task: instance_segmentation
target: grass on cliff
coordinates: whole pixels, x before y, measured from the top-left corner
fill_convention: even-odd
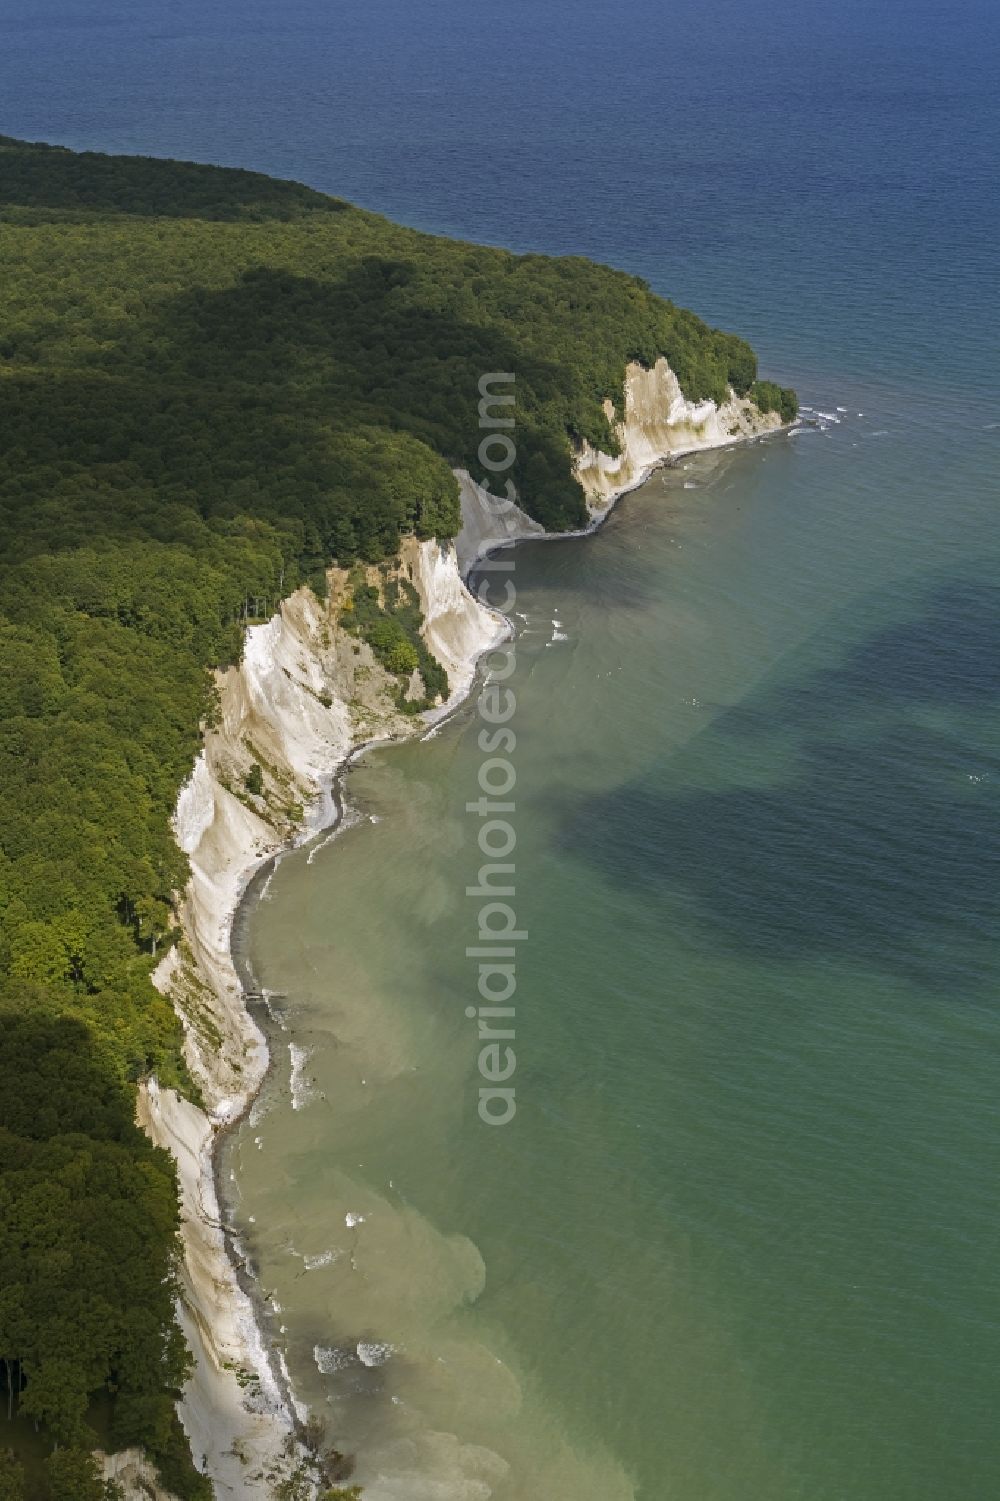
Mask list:
[[[172,1166],[133,1126],[135,1081],[150,1073],[189,1092],[177,1019],[149,977],[174,934],[170,906],[188,871],[170,833],[170,813],[213,710],[209,669],[238,658],[243,629],[304,580],[321,586],[325,566],[391,559],[403,535],[450,537],[460,524],[455,464],[479,477],[479,378],[490,371],[517,375],[517,483],[524,508],[553,529],[579,524],[584,508],[570,465],[574,440],[614,447],[602,402],[620,402],[626,362],[667,356],[688,396],[723,398],[728,385],[789,410],[793,397],[760,385],[751,348],[653,295],[639,279],[577,259],[546,259],[427,237],[300,186],[246,173],[181,163],[82,154],[0,138],[0,251],[5,271],[0,330],[0,1034],[0,1377],[16,1421],[38,1422],[55,1471],[80,1471],[79,1494],[89,1494],[82,1453],[94,1442],[94,1393],[109,1398],[111,1442],[147,1446],[180,1496],[204,1496],[172,1411],[186,1361],[171,1315],[178,1211]],[[401,586],[354,624],[401,678],[416,656],[430,699],[447,686],[420,640],[414,602]],[[35,1474],[26,1493],[42,1496],[57,1481]]]

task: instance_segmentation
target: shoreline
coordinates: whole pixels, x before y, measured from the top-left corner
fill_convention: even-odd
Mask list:
[[[351,766],[370,749],[433,733],[460,710],[475,690],[482,658],[514,634],[514,624],[500,612],[480,603],[468,587],[479,565],[488,557],[525,541],[567,540],[596,534],[621,498],[642,486],[657,469],[669,467],[694,452],[741,446],[791,431],[797,424],[781,425],[758,413],[759,423],[753,430],[647,453],[629,469],[629,405],[635,368],[630,366],[626,381],[626,417],[618,426],[623,439],[620,459],[598,454],[596,464],[623,471],[621,483],[588,488],[578,471],[591,519],[585,528],[550,534],[515,507],[500,536],[493,530],[497,521],[483,494],[465,474],[457,473],[462,491],[463,527],[456,542],[438,550],[442,558],[451,553],[462,591],[478,616],[493,620],[491,638],[477,641],[471,654],[452,651],[452,666],[459,662],[463,680],[446,703],[417,717],[408,727],[346,743],[319,774],[309,777],[312,793],[304,809],[304,826],[287,838],[271,839],[269,849],[241,846],[234,884],[220,913],[226,941],[225,959],[238,989],[224,1000],[238,1003],[255,1066],[241,1088],[200,1115],[206,1131],[196,1150],[199,1174],[208,1179],[211,1194],[202,1193],[199,1233],[191,1233],[187,1215],[181,1228],[186,1263],[198,1254],[197,1236],[214,1227],[243,1318],[234,1321],[240,1364],[218,1360],[211,1315],[199,1301],[199,1288],[191,1285],[180,1320],[186,1333],[199,1329],[202,1347],[196,1354],[209,1413],[200,1413],[195,1391],[181,1401],[196,1458],[195,1428],[216,1438],[216,1418],[228,1405],[219,1388],[225,1377],[250,1369],[257,1384],[256,1406],[241,1402],[251,1420],[225,1453],[206,1445],[205,1463],[220,1496],[264,1494],[247,1486],[249,1465],[270,1480],[287,1473],[289,1465],[315,1470],[303,1440],[304,1414],[283,1359],[269,1332],[270,1312],[253,1265],[232,1222],[234,1205],[222,1179],[221,1148],[228,1135],[252,1110],[274,1065],[272,1050],[255,1011],[258,1002],[241,942],[258,898],[284,855],[324,835],[335,835],[348,809],[343,782]],[[156,1132],[149,1118],[144,1123],[181,1163],[176,1129]],[[168,963],[162,983],[172,991],[176,977]],[[470,526],[480,534],[463,550],[463,537]],[[425,632],[432,626],[431,610],[425,609]],[[232,1456],[243,1472],[222,1461]],[[184,922],[185,938],[192,937],[191,924]],[[657,371],[640,373],[653,379]]]
[[[267,1054],[266,1068],[240,1112],[218,1128],[212,1139],[211,1162],[226,1252],[241,1288],[253,1308],[255,1321],[262,1335],[262,1348],[283,1403],[291,1434],[301,1437],[308,1414],[295,1395],[294,1386],[281,1352],[277,1349],[270,1327],[274,1312],[261,1284],[259,1273],[233,1219],[238,1197],[227,1191],[222,1158],[226,1141],[251,1114],[276,1068],[272,1034],[282,1026],[271,1010],[266,992],[258,990],[247,950],[247,928],[273,874],[287,856],[314,843],[317,849],[340,832],[349,807],[343,794],[344,780],[351,767],[370,750],[400,744],[413,737],[388,736],[361,741],[345,755],[330,774],[329,784],[319,795],[331,817],[311,829],[307,836],[265,857],[249,874],[232,915],[230,931],[230,953],[240,986],[242,1003],[264,1037]],[[440,706],[441,724],[457,712],[469,696],[470,689],[459,701]]]
[[[138,1091],[137,1118],[157,1144],[169,1149],[177,1163],[182,1215],[178,1320],[194,1356],[194,1369],[178,1406],[197,1467],[213,1480],[217,1497],[265,1501],[282,1481],[305,1480],[312,1497],[320,1482],[315,1452],[303,1442],[305,1417],[272,1339],[255,1271],[235,1228],[221,1168],[221,1143],[252,1109],[272,1066],[271,1052],[233,940],[269,874],[285,854],[335,831],[343,816],[342,776],[364,751],[411,737],[455,712],[468,695],[478,657],[509,635],[509,621],[475,602],[460,583],[453,547],[405,540],[400,557],[421,597],[429,646],[447,665],[455,690],[438,709],[409,719],[387,705],[388,680],[368,648],[330,628],[339,602],[335,589],[322,605],[305,590],[288,597],[266,624],[248,629],[241,662],[220,678],[221,712],[178,798],[173,824],[178,843],[191,857],[192,874],[180,902],[181,942],[164,957],[153,979],[173,1001],[184,1026],[186,1059],[203,1096],[203,1108],[152,1081]],[[296,795],[301,803],[301,821],[269,821],[233,788],[261,743],[267,748],[269,781],[278,780],[279,802]],[[125,1482],[128,1501],[173,1501],[137,1452],[105,1458],[105,1474]],[[350,713],[347,701],[362,678],[371,688],[360,716]]]

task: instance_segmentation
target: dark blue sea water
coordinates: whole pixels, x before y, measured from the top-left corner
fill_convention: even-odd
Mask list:
[[[2,113],[6,133],[116,151],[148,152],[251,167],[298,178],[420,227],[524,249],[587,254],[639,271],[674,299],[748,335],[781,373],[843,370],[921,385],[930,375],[974,393],[982,389],[981,333],[992,318],[999,216],[995,177],[1000,141],[996,75],[1000,54],[1000,8],[991,0],[926,0],[746,3],[742,0],[640,0],[616,9],[588,0],[390,0],[359,5],[329,0],[183,0],[119,5],[100,0],[6,0],[0,10]]]
[[[356,797],[382,821],[357,825],[314,860],[283,864],[258,917],[254,959],[265,981],[289,994],[292,1031],[319,1083],[312,1105],[293,1112],[280,1067],[252,1136],[234,1144],[250,1247],[282,1301],[292,1375],[352,1447],[374,1501],[662,1501],[986,1501],[1000,1493],[1000,1028],[997,949],[1000,888],[1000,564],[997,560],[1000,8],[996,3],[634,3],[624,10],[583,0],[141,3],[6,0],[0,7],[0,131],[74,146],[199,158],[290,175],[431,231],[612,261],[755,344],[765,371],[796,386],[825,429],[670,472],[627,500],[595,539],[523,549],[518,560],[522,906],[534,937],[525,962],[523,1105],[515,1128],[486,1138],[470,1115],[463,890],[475,854],[462,810],[476,777],[475,724],[461,719],[433,740],[376,758],[356,776]],[[303,1277],[301,1257],[343,1252]]]

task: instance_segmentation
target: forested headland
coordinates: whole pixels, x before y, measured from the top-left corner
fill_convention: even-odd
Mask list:
[[[173,935],[172,903],[188,872],[170,832],[170,814],[214,709],[211,669],[239,659],[242,631],[303,581],[322,591],[325,569],[391,559],[404,533],[450,538],[460,525],[455,465],[479,477],[478,379],[486,371],[517,371],[519,456],[513,474],[523,507],[551,529],[579,526],[586,513],[571,467],[574,441],[616,450],[602,403],[621,405],[625,364],[667,358],[688,397],[724,399],[730,386],[791,418],[795,395],[758,379],[750,346],[655,296],[640,279],[578,259],[521,255],[422,235],[302,186],[246,172],[149,159],[82,154],[0,137],[0,246],[4,294],[0,322],[0,703],[0,1427],[0,1496],[101,1497],[86,1450],[143,1444],[181,1497],[207,1497],[173,1410],[187,1358],[172,1316],[178,1217],[173,1165],[134,1125],[135,1082],[150,1074],[192,1096],[175,1015],[149,978]],[[414,661],[399,633],[420,625],[408,599],[394,634],[366,618],[360,593],[354,611],[402,672]]]

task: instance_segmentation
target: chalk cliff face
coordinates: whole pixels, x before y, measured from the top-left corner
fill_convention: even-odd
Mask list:
[[[176,1004],[185,1028],[185,1055],[212,1117],[221,1123],[240,1112],[267,1065],[262,1036],[244,1008],[230,949],[230,922],[251,868],[330,821],[329,783],[336,768],[358,743],[410,734],[414,724],[393,703],[394,681],[380,666],[368,646],[339,627],[338,617],[347,582],[342,571],[330,570],[330,598],[321,604],[308,589],[296,591],[267,623],[247,630],[241,664],[218,676],[219,712],[190,778],[179,795],[174,822],[177,841],[190,858],[192,874],[180,908],[184,940],[157,972]],[[401,552],[400,571],[411,579],[419,595],[427,644],[449,673],[453,698],[464,695],[471,681],[475,660],[505,629],[505,621],[477,604],[462,584],[453,547],[407,538]],[[262,769],[262,792],[252,795],[245,778],[254,762]]]
[[[246,1009],[230,950],[232,918],[248,878],[263,861],[331,820],[330,784],[335,770],[359,743],[411,733],[414,720],[400,713],[391,696],[396,685],[364,644],[336,623],[347,584],[345,573],[331,569],[329,599],[322,603],[304,588],[291,596],[268,623],[247,630],[241,664],[218,676],[218,714],[190,777],[179,795],[174,822],[176,838],[191,861],[191,876],[179,906],[184,938],[157,969],[155,981],[173,1000],[184,1026],[186,1059],[203,1095],[205,1111],[151,1081],[140,1089],[137,1117],[153,1139],[175,1155],[180,1182],[184,1249],[179,1318],[195,1357],[195,1369],[179,1409],[197,1464],[205,1457],[219,1497],[271,1498],[274,1484],[304,1458],[288,1445],[293,1421],[264,1345],[250,1299],[239,1285],[223,1236],[213,1168],[213,1150],[218,1130],[246,1110],[267,1070],[264,1036]],[[506,621],[476,603],[462,584],[454,547],[408,539],[401,550],[400,568],[419,593],[427,645],[447,669],[454,698],[467,692],[478,656],[506,632]],[[132,1455],[107,1459],[107,1475],[117,1475],[129,1496],[147,1496],[151,1477],[139,1458]],[[260,795],[249,793],[245,777],[255,762],[263,771]]]
[[[695,403],[686,398],[670,365],[662,357],[651,370],[632,362],[626,367],[624,418],[619,420],[610,401],[604,406],[622,450],[616,458],[583,442],[574,457],[574,471],[584,491],[591,527],[600,523],[619,497],[643,482],[654,469],[676,456],[702,449],[723,447],[773,432],[782,425],[778,413],[762,414],[751,401],[734,395],[720,408],[713,400]],[[463,576],[483,554],[517,541],[546,538],[545,528],[504,497],[504,487],[498,483],[495,495],[477,485],[466,470],[454,470],[461,492],[462,527],[455,544]]]
[[[154,1140],[172,1151],[178,1165],[183,1222],[180,1319],[196,1363],[179,1408],[196,1460],[215,1482],[217,1497],[261,1501],[307,1457],[295,1444],[287,1391],[275,1371],[252,1307],[226,1250],[212,1159],[218,1131],[248,1108],[267,1069],[267,1044],[244,1004],[230,949],[232,918],[249,877],[267,859],[332,820],[330,785],[336,769],[359,743],[411,734],[414,720],[400,713],[391,694],[395,686],[366,646],[337,624],[347,574],[331,569],[329,599],[322,603],[304,588],[288,598],[268,623],[247,630],[241,664],[218,676],[218,714],[175,810],[175,836],[191,861],[191,877],[180,903],[183,938],[158,968],[154,980],[172,999],[184,1026],[186,1059],[203,1095],[204,1111],[151,1081],[139,1089],[138,1118]],[[505,619],[474,601],[462,581],[476,560],[494,547],[548,534],[518,507],[500,506],[463,471],[459,471],[463,526],[454,546],[406,538],[397,568],[419,592],[426,644],[448,672],[453,702],[466,694],[479,656],[509,633]],[[731,443],[775,429],[780,420],[735,397],[723,406],[688,403],[665,359],[652,370],[628,366],[624,418],[616,427],[623,453],[615,459],[584,444],[574,461],[594,525],[600,524],[615,499],[674,454]],[[106,1474],[117,1476],[128,1498],[168,1501],[141,1455],[132,1451],[105,1459]],[[245,778],[252,765],[261,767],[261,791],[250,793]]]
[[[472,684],[477,660],[483,652],[509,634],[509,626],[504,617],[478,603],[469,592],[463,581],[466,570],[454,545],[423,542],[412,538],[404,540],[401,552],[401,564],[419,593],[424,619],[422,633],[430,650],[447,671],[452,701],[464,698]]]
[[[633,362],[627,367],[625,385],[625,416],[619,422],[610,401],[605,407],[622,449],[620,457],[613,458],[583,442],[574,465],[593,517],[601,516],[619,495],[641,482],[651,470],[672,456],[701,449],[720,447],[773,431],[782,425],[778,413],[762,414],[750,400],[732,395],[721,408],[713,401],[694,403],[684,396],[674,372],[662,357],[650,371]]]

